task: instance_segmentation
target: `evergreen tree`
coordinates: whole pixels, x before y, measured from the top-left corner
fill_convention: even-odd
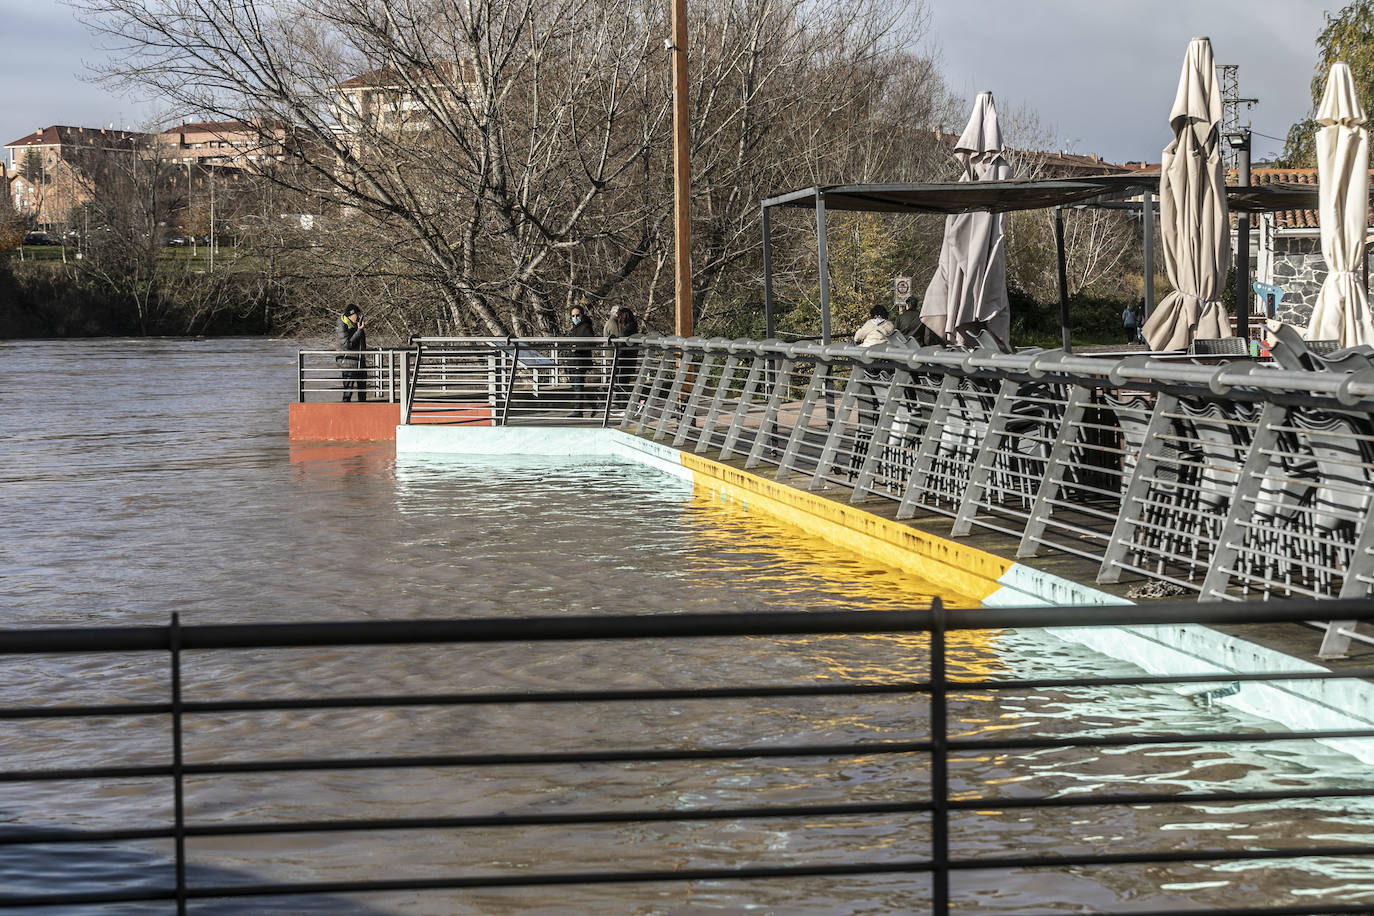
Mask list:
[[[1308,118],[1294,124],[1289,130],[1280,165],[1291,168],[1312,168],[1316,166],[1315,135],[1317,128],[1314,116],[1323,94],[1331,65],[1342,60],[1350,67],[1360,99],[1367,105],[1374,104],[1374,0],[1353,0],[1335,14],[1326,13],[1326,26],[1316,39],[1318,55],[1311,87],[1313,106]]]

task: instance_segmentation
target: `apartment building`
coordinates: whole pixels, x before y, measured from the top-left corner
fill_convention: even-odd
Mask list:
[[[285,122],[232,120],[228,121],[205,121],[184,123],[158,134],[156,140],[159,153],[169,161],[190,165],[240,168],[248,172],[262,171],[271,163],[286,159],[288,143],[292,140],[292,131]]]
[[[95,193],[92,163],[114,157],[135,155],[147,143],[147,134],[109,129],[53,125],[6,144],[5,148],[12,167],[6,174],[7,190],[18,212],[45,226],[66,222],[72,210],[91,201]]]

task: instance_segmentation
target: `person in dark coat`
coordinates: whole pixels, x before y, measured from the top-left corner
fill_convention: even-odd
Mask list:
[[[593,363],[593,346],[589,339],[595,337],[595,331],[590,320],[580,306],[573,306],[570,313],[571,325],[568,336],[587,339],[585,343],[580,341],[569,346],[569,355],[567,359],[567,368],[572,395],[571,399],[574,410],[571,416],[580,417],[589,414],[586,391],[586,380]]]
[[[914,297],[908,297],[904,303],[904,308],[894,322],[896,329],[912,341],[918,341],[924,326],[920,319],[920,310]]]
[[[619,349],[616,377],[616,386],[620,393],[622,405],[627,402],[637,376],[640,358],[640,351],[638,347],[628,346],[622,344]],[[640,333],[639,323],[630,308],[621,306],[616,317],[617,327],[616,337],[630,337]]]
[[[367,347],[364,316],[356,305],[349,303],[337,321],[335,331],[336,350],[356,352],[352,355],[338,355],[335,362],[342,368],[343,384],[343,402],[351,402],[353,390],[357,390],[359,402],[365,402],[367,398],[363,351]]]

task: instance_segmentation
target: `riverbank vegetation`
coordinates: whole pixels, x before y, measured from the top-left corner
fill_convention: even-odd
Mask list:
[[[61,264],[9,260],[7,280],[26,299],[0,313],[0,335],[46,323],[50,333],[214,333],[219,328],[319,334],[348,300],[367,308],[374,340],[418,334],[559,334],[572,304],[601,317],[616,303],[633,307],[649,329],[670,330],[673,319],[673,211],[667,6],[629,0],[391,0],[385,17],[348,0],[245,0],[232,4],[169,5],[155,0],[79,0],[84,19],[132,51],[107,67],[105,77],[162,99],[180,116],[294,126],[285,163],[257,166],[231,190],[226,172],[123,156],[101,201],[68,219],[77,240]],[[789,189],[829,183],[953,180],[957,173],[949,148],[967,116],[968,100],[951,98],[934,57],[921,53],[929,17],[921,0],[792,0],[765,4],[704,0],[689,9],[694,327],[702,334],[732,336],[763,332],[760,200]],[[830,240],[836,336],[859,322],[873,303],[892,300],[893,277],[912,277],[919,296],[933,271],[945,222],[939,218],[833,215]],[[1070,292],[1108,302],[1111,316],[1139,295],[1138,240],[1125,217],[1069,214]],[[814,224],[808,214],[779,215],[774,237],[779,328],[803,336],[820,328]],[[1051,226],[1043,213],[1008,220],[1008,275],[1032,302],[1057,302]],[[222,237],[215,264],[163,246],[170,234],[216,232]],[[1008,144],[1021,150],[1047,148],[1033,117],[1004,111]]]

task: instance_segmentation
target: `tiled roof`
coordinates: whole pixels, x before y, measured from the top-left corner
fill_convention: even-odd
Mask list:
[[[1291,169],[1265,168],[1252,171],[1250,180],[1253,185],[1293,184],[1300,185],[1317,185],[1317,171],[1313,169]],[[1314,229],[1319,227],[1318,212],[1313,209],[1274,211],[1275,226],[1280,229]]]
[[[144,137],[141,133],[109,129],[52,125],[7,144],[5,148],[16,148],[38,146],[51,146],[69,144],[95,137],[101,137],[108,141],[119,141],[128,142]]]
[[[1316,169],[1298,169],[1264,168],[1251,171],[1251,181],[1252,185],[1303,185],[1312,186],[1318,184],[1318,173]],[[1276,228],[1281,229],[1316,229],[1320,228],[1319,211],[1315,209],[1277,211],[1274,213]],[[1367,215],[1366,225],[1374,225],[1374,210]],[[1371,171],[1371,185],[1374,185],[1374,171]]]
[[[237,120],[211,121],[189,122],[167,129],[163,134],[188,133],[232,134],[255,133],[262,129],[279,130],[287,126],[286,122],[278,120],[250,121]]]

